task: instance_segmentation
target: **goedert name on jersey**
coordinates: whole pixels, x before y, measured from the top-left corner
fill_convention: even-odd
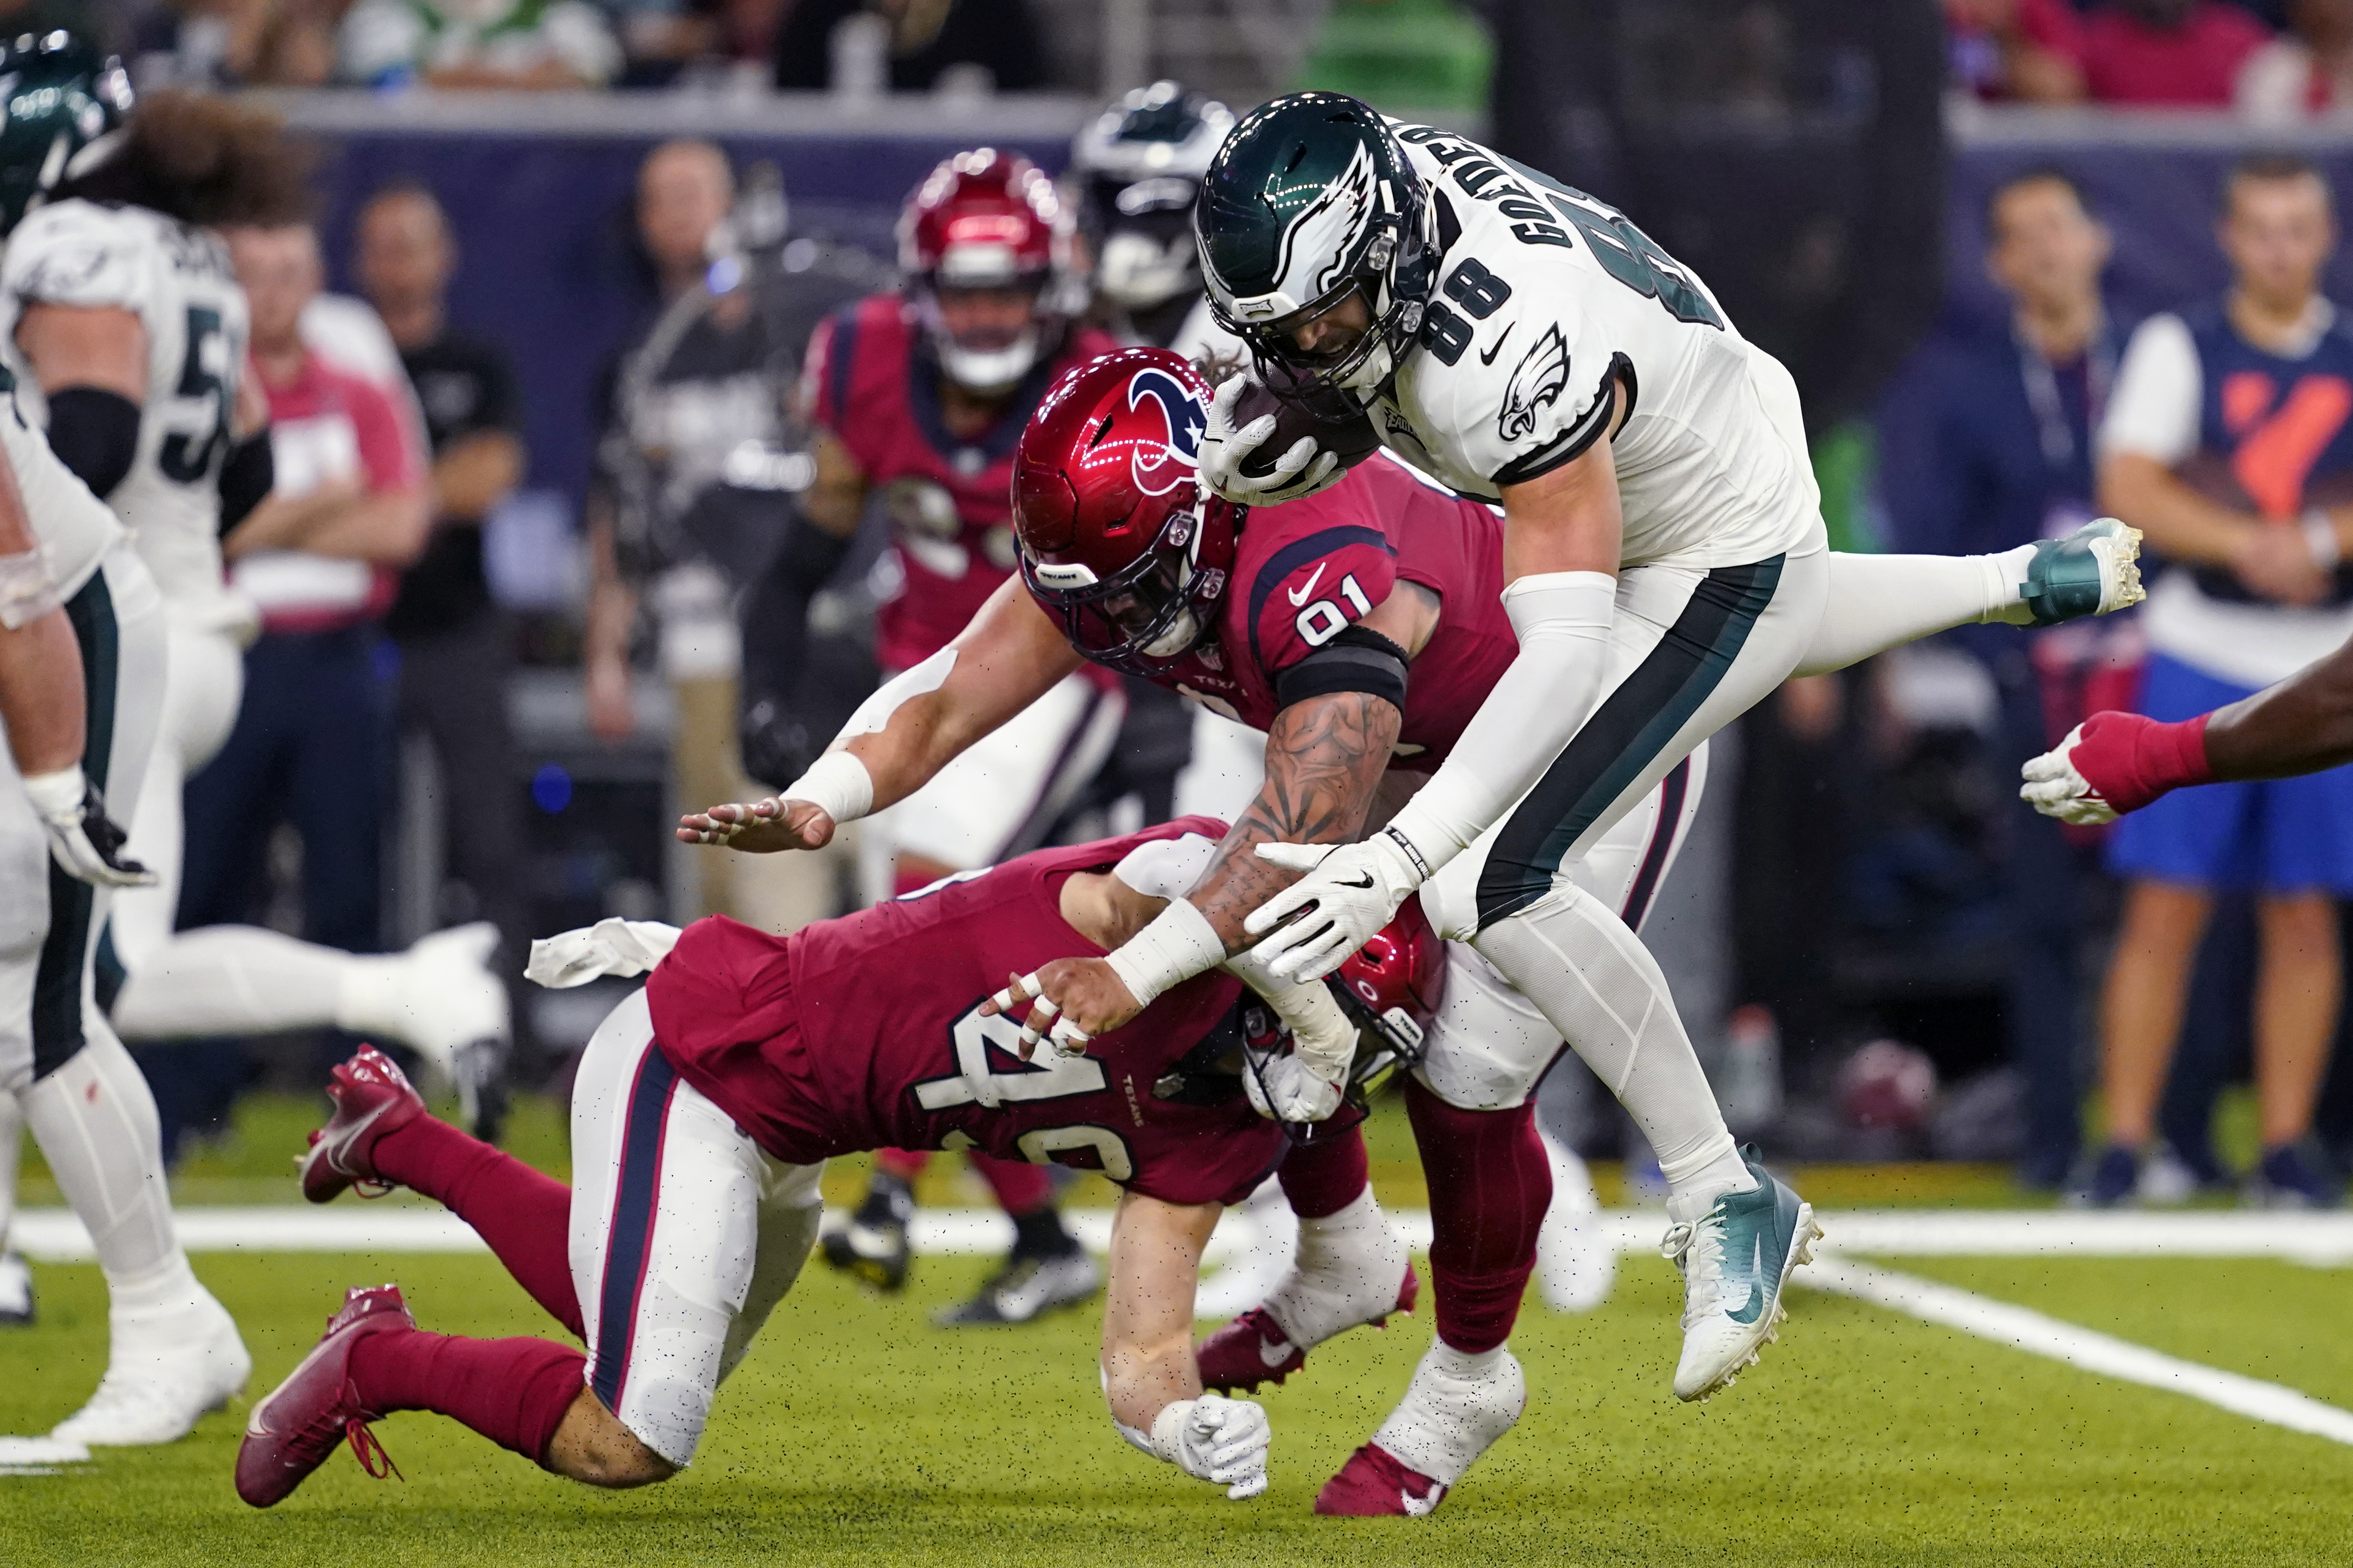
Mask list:
[[[1576,458],[1626,416],[1611,445],[1623,501],[1627,563],[1694,554],[1713,564],[1763,558],[1797,542],[1813,505],[1786,437],[1768,421],[1751,380],[1759,354],[1738,335],[1704,284],[1613,207],[1466,139],[1425,125],[1394,125],[1428,193],[1441,253],[1419,340],[1371,415],[1387,445],[1463,493],[1490,499]]]
[[[147,395],[133,468],[106,500],[134,531],[138,547],[168,595],[187,600],[220,595],[217,477],[230,437],[248,342],[248,308],[218,237],[145,209],[69,201],[37,208],[12,233],[0,263],[0,353],[19,378],[28,415],[46,425],[46,405],[16,343],[16,323],[34,302],[126,310],[138,317],[148,339]]]

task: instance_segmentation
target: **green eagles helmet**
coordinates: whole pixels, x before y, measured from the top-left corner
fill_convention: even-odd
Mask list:
[[[1222,144],[1208,170],[1196,219],[1208,296],[1219,322],[1248,343],[1268,388],[1328,419],[1356,418],[1393,374],[1420,329],[1437,258],[1426,192],[1392,132],[1375,110],[1345,95],[1311,90],[1277,98],[1247,115]],[[1343,303],[1352,293],[1365,300],[1371,329],[1337,352],[1302,351],[1292,331]]]
[[[40,36],[25,35],[0,47],[0,233],[8,232],[69,174],[80,174],[105,153],[89,153],[93,145],[119,127],[131,111],[132,98],[128,78],[120,64],[62,30]]]

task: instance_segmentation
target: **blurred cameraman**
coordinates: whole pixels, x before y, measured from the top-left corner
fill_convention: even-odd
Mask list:
[[[617,741],[635,731],[631,647],[641,604],[651,606],[657,666],[676,696],[671,778],[683,806],[746,797],[736,741],[741,648],[735,617],[738,595],[765,569],[790,516],[789,498],[810,482],[806,430],[789,406],[804,345],[827,313],[877,286],[883,269],[862,253],[803,237],[788,241],[786,198],[771,167],[763,166],[740,201],[726,156],[710,142],[679,140],[656,148],[641,165],[636,199],[638,235],[658,278],[661,304],[625,344],[609,375],[587,519],[593,580],[583,654],[590,724],[599,738]],[[699,912],[734,907],[735,855],[698,856]]]

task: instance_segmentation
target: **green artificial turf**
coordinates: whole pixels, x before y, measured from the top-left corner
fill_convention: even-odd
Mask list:
[[[1585,1319],[1530,1310],[1514,1342],[1533,1389],[1528,1415],[1430,1520],[1335,1522],[1311,1516],[1314,1489],[1379,1421],[1428,1340],[1427,1317],[1344,1337],[1266,1402],[1277,1432],[1271,1491],[1240,1506],[1132,1452],[1112,1432],[1096,1389],[1092,1310],[1018,1330],[942,1332],[928,1313],[976,1284],[986,1259],[923,1259],[907,1297],[876,1300],[814,1266],[720,1399],[697,1466],[670,1485],[612,1497],[559,1481],[437,1416],[401,1414],[378,1427],[406,1481],[369,1481],[345,1452],[272,1513],[246,1510],[228,1486],[241,1409],[216,1415],[171,1449],[111,1454],[70,1474],[0,1478],[0,1563],[469,1564],[2292,1564],[2353,1561],[2353,1451],[2152,1390],[2117,1384],[1838,1298],[1799,1292],[1781,1343],[1733,1390],[1705,1407],[1678,1405],[1667,1393],[1680,1295],[1664,1263],[1629,1258],[1609,1306]],[[2353,1276],[2273,1263],[1954,1260],[1917,1270],[2191,1356],[2353,1404],[2353,1352],[2343,1344]],[[344,1284],[399,1279],[427,1328],[486,1335],[554,1331],[490,1260],[477,1258],[216,1255],[198,1258],[199,1271],[241,1319],[265,1388],[304,1352]],[[103,1348],[102,1289],[90,1267],[42,1268],[40,1327],[0,1333],[0,1432],[38,1432],[72,1408],[96,1378]]]

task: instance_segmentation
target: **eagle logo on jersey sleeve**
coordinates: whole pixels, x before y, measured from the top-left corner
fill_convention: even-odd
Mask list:
[[[1498,418],[1498,432],[1505,443],[1516,443],[1535,431],[1538,409],[1556,402],[1568,383],[1570,365],[1566,342],[1557,322],[1553,324],[1520,361],[1508,380]]]
[[[1140,440],[1132,444],[1131,470],[1136,488],[1145,495],[1160,496],[1196,478],[1201,440],[1208,422],[1208,411],[1190,389],[1166,371],[1149,368],[1137,372],[1128,385],[1128,407],[1139,410],[1147,401],[1157,405],[1166,418],[1169,435],[1165,442]]]

